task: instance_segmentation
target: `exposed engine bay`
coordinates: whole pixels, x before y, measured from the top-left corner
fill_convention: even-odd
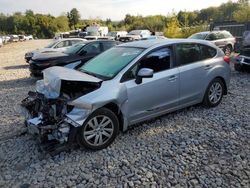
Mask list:
[[[37,137],[41,143],[45,143],[49,141],[56,141],[61,144],[68,143],[70,134],[76,134],[72,133],[72,129],[76,128],[82,125],[83,120],[87,117],[88,111],[84,109],[80,109],[69,103],[78,98],[99,88],[101,84],[98,82],[87,82],[80,80],[62,80],[58,78],[50,79],[49,82],[45,83],[48,78],[45,73],[44,79],[37,81],[37,85],[36,92],[29,91],[28,97],[21,101],[21,105],[25,114],[25,123],[28,129],[28,132]],[[52,95],[48,95],[52,93],[53,86],[60,86],[60,91]],[[52,85],[49,84],[53,81]]]

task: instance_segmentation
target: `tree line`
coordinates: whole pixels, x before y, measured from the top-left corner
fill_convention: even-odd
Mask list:
[[[42,38],[52,38],[56,32],[63,32],[78,28],[83,29],[94,23],[97,24],[108,26],[110,31],[119,30],[124,30],[129,31],[135,29],[147,29],[153,32],[163,32],[166,37],[186,37],[195,32],[206,30],[208,29],[208,25],[213,22],[226,21],[232,21],[243,22],[250,21],[250,7],[249,0],[238,0],[238,2],[229,1],[217,7],[211,7],[195,11],[179,11],[178,13],[174,12],[170,13],[165,16],[161,15],[147,16],[133,15],[127,14],[123,20],[116,22],[110,19],[104,20],[98,19],[100,18],[86,20],[80,19],[80,12],[75,8],[68,12],[57,17],[47,14],[36,14],[31,10],[27,10],[25,13],[17,12],[11,15],[6,15],[0,12],[0,34],[31,34],[35,37]]]

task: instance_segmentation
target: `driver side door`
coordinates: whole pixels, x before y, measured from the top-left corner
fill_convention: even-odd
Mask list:
[[[124,75],[126,81],[124,82],[126,86],[128,98],[127,104],[127,108],[129,116],[129,120],[131,124],[133,124],[150,118],[161,114],[169,110],[178,106],[179,90],[179,72],[177,67],[175,67],[173,60],[173,53],[171,47],[164,47],[152,51],[143,58],[129,71]],[[135,83],[135,79],[137,72],[142,68],[151,68],[154,72],[153,78],[143,78],[142,83],[138,84]]]

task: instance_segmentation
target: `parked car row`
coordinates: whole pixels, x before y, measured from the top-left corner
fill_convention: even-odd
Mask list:
[[[59,52],[57,51],[63,52],[73,45],[78,43],[86,41],[85,39],[77,38],[65,38],[67,39],[62,39],[54,40],[44,48],[35,50],[33,51],[27,52],[25,55],[25,59],[27,63],[30,61],[33,56],[37,54],[42,53]]]
[[[17,42],[21,41],[20,42],[28,40],[33,40],[33,36],[31,35],[27,36],[23,35],[10,35],[6,36],[0,36],[0,47],[1,47],[5,44],[9,43],[10,42]]]
[[[44,51],[41,53],[36,53],[29,61],[29,68],[32,76],[33,76],[37,77],[42,76],[42,71],[47,68],[53,66],[62,66],[74,69],[76,69],[92,58],[106,50],[118,44],[116,41],[104,40],[98,40],[94,41],[78,41],[78,43],[69,48],[68,48],[63,51]]]
[[[94,150],[105,148],[113,142],[119,131],[126,131],[128,127],[151,118],[195,104],[202,103],[209,108],[219,105],[229,86],[230,74],[229,58],[225,56],[223,51],[211,42],[203,40],[183,39],[157,39],[155,40],[143,40],[119,44],[112,40],[106,40],[84,41],[74,45],[63,52],[42,52],[33,56],[29,62],[31,71],[35,70],[34,66],[41,66],[37,69],[40,74],[43,69],[43,79],[38,81],[36,85],[36,92],[29,92],[27,97],[21,102],[25,113],[26,125],[30,133],[35,135],[44,143],[55,143],[61,147],[70,147],[75,143]],[[129,36],[145,38],[139,32],[132,32]]]

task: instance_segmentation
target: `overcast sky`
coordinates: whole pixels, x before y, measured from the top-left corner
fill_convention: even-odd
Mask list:
[[[190,1],[182,0],[173,0],[169,1],[165,0],[0,0],[0,12],[7,14],[11,14],[17,11],[24,12],[28,9],[32,9],[36,13],[48,13],[57,16],[70,10],[73,8],[76,8],[80,11],[81,17],[86,19],[99,17],[103,19],[110,18],[113,20],[120,20],[124,18],[127,13],[134,15],[154,15],[159,14],[166,15],[174,10],[176,13],[180,10],[199,10],[211,6],[217,6],[229,0],[194,0]]]

